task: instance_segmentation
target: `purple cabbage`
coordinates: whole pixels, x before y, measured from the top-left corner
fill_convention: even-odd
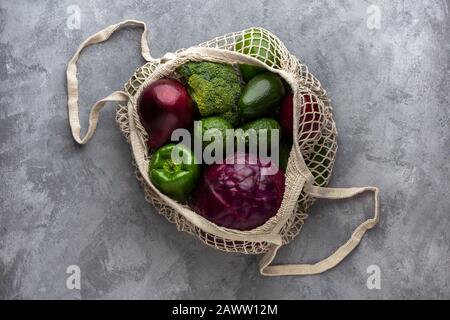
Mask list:
[[[261,169],[271,167],[270,163],[261,163],[255,155],[239,153],[235,153],[227,158],[224,164],[214,164],[205,169],[202,179],[193,196],[192,208],[202,216],[220,226],[240,230],[250,230],[263,224],[276,214],[282,201],[284,190],[284,173],[279,169],[275,175],[261,175]]]

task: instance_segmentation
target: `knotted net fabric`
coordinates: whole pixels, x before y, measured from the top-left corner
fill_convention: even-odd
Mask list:
[[[220,235],[214,233],[210,230],[205,230],[194,224],[169,203],[151,185],[145,175],[134,162],[137,178],[141,184],[147,201],[180,230],[196,236],[208,245],[223,251],[250,254],[258,254],[267,252],[273,243],[256,239],[255,234],[280,234],[280,244],[286,244],[298,235],[308,215],[308,208],[314,203],[314,198],[298,188],[302,188],[307,177],[317,186],[325,187],[330,178],[337,150],[337,133],[329,98],[320,83],[298,59],[290,53],[281,41],[267,30],[260,28],[251,28],[238,32],[229,33],[200,44],[195,48],[181,49],[174,53],[168,54],[161,59],[156,59],[148,62],[137,70],[125,85],[124,91],[136,100],[142,90],[152,82],[163,77],[179,79],[179,75],[175,71],[178,66],[189,61],[205,60],[235,64],[239,62],[235,57],[226,53],[240,53],[258,60],[252,63],[261,63],[270,70],[281,71],[280,75],[289,83],[294,94],[295,119],[299,121],[294,126],[295,130],[294,143],[286,173],[285,197],[278,213],[263,225],[248,231],[229,230],[219,227],[225,232]],[[129,104],[118,104],[116,120],[126,139],[130,142],[130,121],[134,124],[133,128],[144,146],[147,138],[147,133],[141,124],[134,105],[131,113]],[[220,49],[225,53],[218,55],[209,55],[202,48]],[[151,154],[147,148],[142,148],[144,161],[149,161]],[[303,161],[309,171],[301,175],[301,165]],[[235,234],[242,234],[242,240],[233,240]],[[168,68],[164,67],[169,61],[173,63]],[[222,236],[228,232],[230,237]],[[190,211],[188,207],[184,205],[185,209]]]
[[[321,273],[337,265],[357,247],[365,233],[376,225],[379,219],[379,189],[374,187],[330,188],[325,186],[329,181],[336,153],[336,129],[329,100],[324,89],[303,64],[297,60],[275,36],[261,28],[253,28],[224,35],[194,47],[167,54],[159,59],[152,58],[147,43],[147,28],[145,22],[134,20],[126,20],[110,26],[88,37],[79,47],[68,63],[67,70],[68,118],[74,140],[80,144],[86,144],[92,137],[96,129],[101,110],[110,101],[120,102],[117,111],[117,122],[130,145],[137,177],[143,187],[146,199],[162,214],[180,230],[196,236],[208,245],[223,251],[251,254],[265,253],[260,262],[260,273],[267,276],[294,275],[309,275]],[[247,63],[263,66],[282,77],[293,91],[293,143],[285,175],[285,189],[281,205],[276,215],[261,226],[249,231],[232,230],[218,226],[194,212],[185,204],[177,202],[163,194],[151,183],[147,173],[149,160],[152,156],[146,145],[147,135],[137,115],[137,101],[143,90],[154,81],[161,78],[179,78],[175,69],[187,62],[204,60],[231,64]],[[348,240],[326,258],[313,264],[297,264],[271,265],[279,248],[293,239],[300,231],[307,216],[307,211],[316,198],[337,199],[350,198],[367,191],[374,194],[374,215],[356,227]],[[88,131],[82,136],[79,114],[78,97],[77,62],[83,49],[88,46],[108,40],[115,31],[128,26],[142,27],[141,54],[148,63],[138,69],[125,86],[124,91],[117,91],[98,101],[90,108]]]

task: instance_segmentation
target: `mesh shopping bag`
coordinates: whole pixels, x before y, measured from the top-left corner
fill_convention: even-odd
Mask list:
[[[335,266],[357,246],[365,232],[377,224],[379,217],[378,189],[374,187],[342,188],[326,188],[331,175],[337,149],[337,133],[329,98],[320,83],[296,57],[292,55],[278,38],[263,28],[253,28],[226,34],[195,46],[169,53],[158,59],[151,57],[147,43],[147,31],[145,23],[133,20],[127,20],[111,26],[95,34],[82,43],[70,61],[67,70],[69,120],[73,137],[78,143],[83,144],[90,140],[95,130],[101,109],[109,101],[117,101],[116,119],[120,129],[131,147],[136,176],[143,189],[146,200],[180,230],[195,236],[206,244],[222,251],[249,254],[264,254],[260,262],[260,273],[267,276],[284,275],[304,275],[321,273]],[[148,135],[140,121],[137,110],[137,102],[142,92],[155,81],[162,78],[179,78],[176,68],[190,61],[207,61],[231,64],[245,63],[263,67],[281,77],[291,88],[293,95],[293,143],[285,174],[285,190],[280,208],[276,214],[261,226],[245,231],[230,229],[215,224],[193,211],[184,203],[177,202],[158,190],[149,179],[147,169],[152,155],[146,144]],[[87,133],[81,138],[78,111],[78,88],[76,63],[82,50],[87,46],[107,40],[114,32],[124,26],[137,26],[145,28],[141,40],[142,55],[147,62],[134,73],[121,91],[117,91],[96,103],[91,109]],[[327,258],[314,264],[271,265],[279,248],[293,240],[300,231],[308,215],[308,209],[317,198],[336,199],[349,198],[367,191],[374,193],[374,216],[360,224],[354,231],[349,239]]]

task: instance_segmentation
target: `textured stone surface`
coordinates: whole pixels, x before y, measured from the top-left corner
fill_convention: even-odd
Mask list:
[[[357,1],[238,1],[84,1],[79,0],[47,3],[34,1],[3,1],[0,5],[0,174],[0,298],[201,298],[293,298],[450,298],[450,196],[449,37],[448,4],[444,1],[374,1],[381,10],[381,29],[369,29],[367,25],[369,1]],[[80,148],[71,138],[67,119],[65,69],[68,60],[83,39],[102,28],[126,18],[142,19],[149,24],[152,55],[156,56],[201,42],[217,35],[251,26],[263,26],[277,34],[292,52],[302,59],[327,89],[334,105],[340,144],[332,186],[376,185],[381,188],[382,216],[379,226],[369,232],[355,252],[336,268],[319,276],[266,278],[259,275],[256,256],[229,255],[208,248],[192,237],[178,232],[145,201],[133,174],[129,148],[115,125],[113,105],[103,111],[98,130],[89,145]],[[315,262],[336,249],[370,210],[369,197],[351,201],[321,201],[316,203],[300,236],[280,251],[279,262]],[[88,106],[120,87],[142,62],[139,53],[139,31],[127,29],[113,36],[109,42],[86,50],[79,64],[81,114],[85,125]],[[67,290],[65,268],[73,264],[81,267],[81,290]],[[369,290],[366,286],[368,266],[374,264],[381,268],[381,290]],[[81,11],[80,30],[67,28],[67,7],[75,3]]]

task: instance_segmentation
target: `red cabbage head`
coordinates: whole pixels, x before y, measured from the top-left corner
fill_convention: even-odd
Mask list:
[[[205,169],[202,179],[193,196],[192,208],[202,216],[220,226],[232,229],[243,230],[250,230],[263,224],[277,213],[283,197],[285,180],[283,171],[279,170],[274,174],[269,175],[265,174],[263,169],[275,165],[267,161],[260,161],[256,155],[240,153],[236,153],[227,157],[223,164],[214,164]]]

